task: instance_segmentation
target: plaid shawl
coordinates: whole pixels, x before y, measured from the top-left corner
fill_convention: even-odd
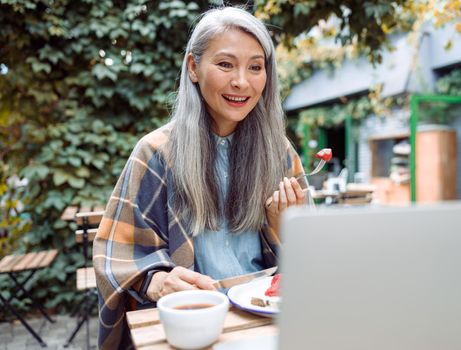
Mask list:
[[[125,318],[126,312],[152,302],[145,295],[154,272],[162,270],[168,271],[178,265],[194,270],[194,250],[192,236],[188,229],[188,224],[179,220],[172,201],[174,189],[170,170],[166,163],[162,146],[167,142],[171,125],[167,125],[143,137],[136,145],[117,183],[108,203],[93,246],[93,260],[96,273],[99,297],[99,349],[129,349],[131,342]],[[276,265],[276,249],[280,242],[275,233],[267,226],[261,231],[263,254],[267,267]],[[303,172],[301,161],[291,145],[287,142],[289,177]]]

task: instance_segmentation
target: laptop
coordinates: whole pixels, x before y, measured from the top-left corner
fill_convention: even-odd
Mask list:
[[[282,226],[283,245],[281,253],[282,287],[283,302],[279,319],[280,333],[278,340],[278,349],[283,350],[439,350],[461,350],[461,202],[444,204],[406,207],[334,208],[312,211],[302,208],[290,208],[284,216]]]

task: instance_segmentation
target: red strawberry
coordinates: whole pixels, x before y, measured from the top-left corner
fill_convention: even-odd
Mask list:
[[[280,281],[281,275],[279,274],[275,274],[277,275],[274,275],[271,281],[271,286],[265,291],[265,295],[271,297],[280,295]]]
[[[315,155],[316,158],[321,159],[327,162],[332,159],[332,150],[329,148],[325,148],[321,150]]]

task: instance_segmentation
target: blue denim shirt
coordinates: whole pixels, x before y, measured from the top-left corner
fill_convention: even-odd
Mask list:
[[[218,231],[210,231],[206,230],[198,234],[194,239],[195,269],[199,272],[209,276],[214,279],[220,279],[253,272],[263,269],[264,267],[260,236],[257,231],[250,231],[234,233],[229,232],[226,219],[221,217]],[[214,136],[217,144],[216,174],[217,174],[219,187],[222,192],[222,200],[226,199],[229,185],[229,158],[232,139],[232,135],[225,137]]]

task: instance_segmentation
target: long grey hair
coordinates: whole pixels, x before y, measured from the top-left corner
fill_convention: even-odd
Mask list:
[[[172,171],[176,194],[175,203],[181,218],[190,220],[192,233],[197,234],[205,229],[217,230],[220,216],[224,215],[227,220],[229,230],[236,232],[261,229],[265,221],[265,202],[277,188],[287,168],[287,142],[285,136],[285,123],[279,95],[274,46],[267,30],[263,23],[243,9],[231,7],[208,10],[201,18],[193,31],[187,46],[181,72],[179,89],[173,110],[171,131],[168,155]],[[212,133],[212,120],[207,111],[198,86],[191,81],[188,74],[187,55],[191,52],[194,60],[198,65],[210,41],[217,35],[231,29],[238,29],[250,34],[258,40],[265,53],[266,85],[258,103],[245,119],[239,123],[234,133],[230,154],[230,180],[228,194],[223,209],[219,205],[220,193],[215,172],[216,142]]]

